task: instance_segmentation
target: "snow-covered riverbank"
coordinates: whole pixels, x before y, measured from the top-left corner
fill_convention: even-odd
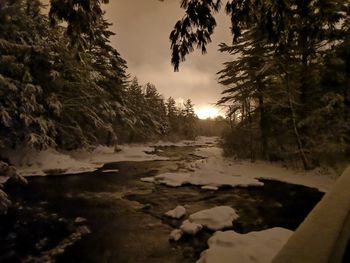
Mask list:
[[[181,239],[183,235],[196,235],[205,228],[216,231],[208,240],[208,244],[209,248],[202,252],[200,258],[196,263],[230,263],[234,258],[237,262],[252,263],[269,263],[288,240],[294,232],[284,228],[277,227],[255,232],[250,232],[243,235],[232,230],[224,231],[222,230],[233,227],[233,222],[239,218],[239,216],[234,209],[228,206],[217,206],[210,209],[199,211],[189,216],[189,218],[183,222],[179,229],[171,231],[169,239],[176,242]],[[177,210],[184,210],[184,213],[181,213],[181,217],[185,215],[186,211],[184,207],[179,206],[175,209],[167,212],[166,215],[175,218],[179,218],[173,213]]]
[[[175,143],[160,141],[156,143],[136,144],[127,144],[116,147],[99,146],[92,150],[88,150],[84,149],[72,151],[59,151],[52,148],[41,151],[24,149],[20,150],[14,150],[3,152],[2,156],[8,159],[16,168],[21,176],[44,176],[48,174],[75,174],[94,171],[100,168],[106,163],[126,161],[143,161],[166,160],[169,158],[159,156],[154,153],[156,146],[203,146],[215,143],[219,139],[215,137],[199,137],[194,141],[187,140]],[[6,177],[0,176],[0,183],[6,181]]]
[[[188,164],[187,169],[172,173],[161,174],[154,177],[144,178],[143,181],[148,182],[160,183],[172,186],[180,186],[186,184],[191,184],[196,185],[208,190],[215,190],[223,186],[238,186],[243,187],[264,185],[257,179],[271,179],[316,188],[324,192],[328,191],[334,183],[338,176],[322,173],[318,170],[308,171],[298,171],[291,169],[287,169],[278,164],[259,161],[252,163],[248,161],[240,161],[223,157],[221,148],[216,145],[219,140],[217,137],[198,137],[195,141],[165,142],[142,144],[138,144],[120,145],[117,149],[113,147],[99,146],[92,151],[82,150],[61,152],[54,149],[49,149],[40,152],[32,150],[20,151],[10,151],[3,153],[17,169],[20,174],[24,176],[44,176],[48,174],[74,174],[94,171],[100,168],[106,163],[125,161],[144,161],[167,160],[167,157],[156,156],[155,147],[164,147],[175,146],[179,147],[190,146],[197,146],[196,155],[204,157],[203,159],[194,161]],[[4,182],[6,178],[0,176],[0,182]]]
[[[142,178],[144,182],[159,183],[174,187],[189,184],[200,186],[204,189],[211,190],[215,190],[223,186],[239,187],[258,186],[264,186],[258,179],[271,179],[316,188],[326,193],[332,186],[336,180],[337,176],[333,174],[329,174],[321,173],[319,169],[311,171],[299,171],[282,167],[281,165],[260,161],[252,163],[248,161],[235,160],[232,158],[226,158],[222,156],[222,148],[216,147],[201,147],[196,150],[196,155],[204,157],[203,158],[188,165],[188,171],[184,171],[171,173],[161,174],[154,177]]]
[[[163,159],[165,158],[152,154],[148,154],[145,152],[151,152],[155,149],[146,145],[126,145],[118,147],[117,151],[112,147],[99,146],[92,151],[81,150],[69,152],[60,152],[54,149],[49,149],[40,152],[32,150],[20,152],[8,152],[7,157],[9,158],[10,162],[14,164],[20,174],[24,176],[31,176],[35,175],[39,176],[43,176],[50,173],[63,174],[74,174],[93,171],[101,167],[104,163],[126,161],[147,161]]]
[[[156,144],[123,145],[117,149],[101,146],[92,151],[59,152],[52,150],[31,155],[27,155],[27,159],[17,155],[20,173],[30,175],[35,171],[38,175],[66,173],[79,173],[85,171],[97,171],[86,176],[59,176],[54,179],[54,187],[51,179],[41,178],[31,178],[29,186],[17,195],[26,201],[33,191],[38,194],[36,202],[43,210],[48,203],[57,207],[59,217],[71,219],[84,218],[91,231],[91,238],[96,239],[91,248],[88,243],[83,251],[92,251],[96,243],[116,249],[112,241],[104,237],[113,236],[117,244],[126,244],[114,253],[126,254],[125,258],[133,258],[142,247],[145,251],[140,252],[145,260],[132,262],[147,262],[163,245],[165,253],[159,253],[162,260],[156,262],[175,262],[170,254],[174,253],[181,258],[182,249],[174,250],[180,244],[166,242],[168,238],[174,242],[178,241],[187,246],[186,254],[194,262],[218,262],[219,258],[228,262],[232,257],[241,262],[252,262],[267,263],[279,250],[315,203],[321,198],[322,194],[314,189],[272,181],[259,181],[258,178],[274,178],[278,180],[303,184],[308,184],[313,187],[331,187],[335,179],[324,175],[318,175],[317,171],[306,173],[286,169],[281,166],[262,162],[252,163],[223,157],[216,138],[199,138],[195,142],[185,141],[177,143],[160,142]],[[142,183],[140,179],[149,175],[148,182],[168,184],[167,178],[176,184],[178,188]],[[227,189],[214,192],[213,190],[225,185],[240,186],[244,185],[248,188],[240,189]],[[197,184],[210,191],[204,191],[197,187],[179,187],[186,183]],[[101,212],[110,215],[107,221],[102,221],[108,217],[100,217]],[[100,260],[101,254],[99,250],[92,253]],[[139,244],[133,250],[136,235]],[[81,250],[77,249],[72,251],[80,256]],[[98,234],[100,230],[105,231],[103,237]],[[309,183],[300,179],[305,175]],[[66,258],[70,258],[69,251],[65,253]],[[119,161],[132,161],[124,163],[113,163]],[[66,204],[76,202],[74,207]],[[121,174],[106,174],[117,171]],[[32,220],[36,220],[35,212]],[[92,226],[108,226],[95,228]],[[101,168],[106,163],[110,163]]]

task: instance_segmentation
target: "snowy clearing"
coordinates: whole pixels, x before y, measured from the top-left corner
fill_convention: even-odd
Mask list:
[[[200,259],[195,263],[230,263],[234,262],[245,263],[270,263],[271,261],[291,236],[293,232],[289,230],[281,228],[274,228],[258,232],[251,232],[247,234],[240,234],[233,231],[224,231],[226,232],[218,231],[208,240],[209,249],[202,252]]]
[[[258,179],[271,179],[316,188],[323,192],[327,192],[335,182],[337,177],[333,175],[321,174],[318,170],[308,171],[296,171],[291,169],[287,169],[277,164],[259,161],[252,163],[248,161],[239,161],[232,159],[226,158],[222,156],[222,149],[218,147],[204,147],[196,149],[196,155],[206,158],[196,161],[188,165],[189,172],[169,173],[161,174],[153,177],[143,178],[142,181],[147,182],[164,184],[168,186],[176,187],[188,184],[199,186],[206,190],[215,190],[223,186],[239,187],[258,186],[264,186]]]

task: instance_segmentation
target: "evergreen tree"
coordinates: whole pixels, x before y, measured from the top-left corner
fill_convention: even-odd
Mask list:
[[[50,10],[49,14],[51,25],[56,26],[63,21],[67,23],[66,32],[70,40],[70,44],[79,51],[83,51],[88,48],[93,43],[97,40],[106,36],[104,31],[100,30],[101,23],[103,23],[103,18],[104,12],[102,11],[101,4],[105,4],[109,2],[108,0],[88,0],[90,1],[82,0],[50,0]]]
[[[188,138],[195,138],[197,134],[197,122],[198,118],[195,113],[194,109],[194,105],[193,105],[191,100],[189,99],[184,103],[183,118],[183,127],[182,129],[185,137]]]
[[[225,68],[220,73],[220,82],[226,86],[220,104],[228,105],[232,130],[235,137],[244,137],[247,141],[242,148],[243,156],[254,158],[255,153],[264,158],[275,159],[293,159],[298,155],[305,168],[310,168],[317,164],[317,156],[321,155],[320,148],[332,147],[338,152],[348,148],[348,127],[347,122],[348,85],[342,81],[344,77],[344,61],[338,59],[341,74],[335,74],[333,62],[340,56],[334,54],[334,50],[343,50],[349,34],[349,10],[347,0],[329,1],[318,0],[314,1],[276,1],[241,0],[226,2],[226,12],[231,17],[233,44],[229,46],[222,44],[221,50],[234,56],[234,60],[225,64]],[[175,26],[170,36],[173,53],[172,61],[176,71],[180,62],[193,50],[195,45],[203,51],[208,43],[216,25],[214,14],[219,11],[221,1],[210,1],[189,0],[181,2],[186,14]],[[332,122],[327,121],[331,113],[342,118],[332,118]],[[343,83],[338,86],[329,87],[333,81]],[[210,17],[206,22],[200,21],[202,17]],[[242,135],[248,131],[250,135],[248,139]],[[260,141],[261,146],[257,148],[255,141]],[[334,73],[332,78],[330,72]]]
[[[145,95],[147,107],[146,111],[151,115],[150,117],[150,121],[152,122],[154,129],[158,135],[163,135],[165,134],[167,129],[166,108],[163,97],[159,94],[156,88],[153,84],[147,83],[145,87]]]
[[[176,104],[175,100],[171,97],[170,96],[167,100],[166,105],[167,117],[169,125],[169,132],[175,133],[179,133],[179,124],[178,120],[179,112],[176,106]]]

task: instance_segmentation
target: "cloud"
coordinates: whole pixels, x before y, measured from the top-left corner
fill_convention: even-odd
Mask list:
[[[186,99],[190,98],[196,105],[204,105],[216,103],[216,102],[220,96],[221,89],[216,82],[214,73],[210,73],[189,65],[183,65],[180,72],[173,72],[172,67],[165,63],[159,66],[145,65],[132,68],[134,69],[133,73],[138,77],[140,83],[152,82],[165,97],[172,97],[176,98],[180,97]]]
[[[156,85],[158,88],[168,92],[169,93],[175,92],[177,90],[186,90],[188,91],[196,87],[211,85],[212,79],[210,75],[205,72],[203,72],[198,69],[186,66],[182,67],[181,72],[174,72],[170,66],[166,64],[155,66],[146,64],[138,67],[134,67],[135,73],[139,79],[143,82],[149,81]]]
[[[111,43],[121,54],[123,58],[127,60],[130,74],[138,77],[141,83],[145,83],[150,82],[156,85],[157,89],[166,97],[171,96],[175,98],[190,98],[196,106],[206,106],[210,104],[215,104],[220,97],[222,88],[217,82],[216,72],[222,69],[222,63],[230,59],[229,55],[217,53],[218,45],[222,42],[231,43],[229,18],[224,13],[224,9],[217,17],[217,27],[211,43],[208,47],[208,52],[204,57],[197,51],[190,55],[186,61],[180,65],[180,72],[174,73],[170,61],[171,52],[170,48],[169,35],[176,21],[182,17],[184,12],[180,7],[180,0],[167,0],[163,1],[151,0],[115,0],[103,6],[106,13],[107,20],[112,23],[111,30],[117,34],[111,38]],[[49,0],[44,0],[46,4]]]

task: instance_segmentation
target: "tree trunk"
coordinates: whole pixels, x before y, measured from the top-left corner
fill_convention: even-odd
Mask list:
[[[269,159],[269,152],[268,133],[268,122],[265,109],[264,98],[262,93],[261,88],[258,89],[260,90],[258,96],[259,101],[260,121],[261,142],[262,152],[263,158],[267,160]],[[261,85],[259,82],[259,86]]]
[[[251,162],[255,162],[254,142],[253,137],[253,123],[251,113],[251,109],[250,105],[249,98],[246,98],[244,102],[245,106],[246,114],[248,119],[249,127],[249,144],[250,156]]]
[[[288,105],[290,110],[292,122],[293,130],[296,140],[298,148],[300,158],[303,164],[305,170],[311,169],[310,168],[309,163],[304,150],[303,145],[299,131],[297,125],[297,123],[295,111],[292,100],[292,95],[290,91],[288,75],[288,73],[287,72],[286,81],[286,88],[288,100]]]

